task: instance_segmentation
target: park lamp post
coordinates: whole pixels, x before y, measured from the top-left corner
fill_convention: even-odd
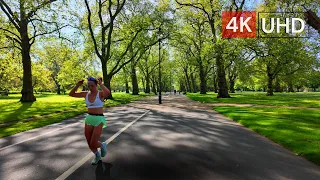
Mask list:
[[[158,30],[159,36],[159,104],[162,104],[161,93],[162,90],[161,85],[162,84],[161,81],[161,50],[160,52],[161,48],[161,37],[160,39],[161,31],[161,27],[159,27],[159,32]]]

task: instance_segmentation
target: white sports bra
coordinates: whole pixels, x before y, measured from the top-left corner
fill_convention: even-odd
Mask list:
[[[102,102],[99,96],[99,92],[98,92],[95,99],[93,103],[89,102],[88,95],[89,93],[86,94],[86,102],[87,108],[102,108],[104,103],[103,100]]]

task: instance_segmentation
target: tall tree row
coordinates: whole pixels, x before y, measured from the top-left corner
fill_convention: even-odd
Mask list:
[[[256,90],[265,91],[267,96],[272,96],[274,92],[311,90],[315,91],[320,85],[319,78],[319,35],[316,30],[311,29],[311,39],[295,38],[280,39],[276,38],[252,39],[222,39],[221,34],[221,11],[240,11],[245,10],[270,11],[313,11],[318,18],[319,2],[309,1],[300,2],[293,0],[278,1],[268,0],[262,1],[253,8],[250,1],[182,0],[171,1],[167,0],[156,1],[146,0],[141,1],[135,0],[83,0],[79,1],[69,0],[40,0],[36,1],[26,0],[0,0],[0,91],[21,91],[21,102],[37,100],[32,92],[47,91],[53,91],[58,94],[70,90],[79,79],[83,79],[89,76],[103,76],[104,84],[112,90],[129,92],[136,95],[142,91],[156,94],[159,90],[168,91],[175,89],[187,92],[199,92],[204,95],[209,91],[217,92],[217,98],[227,98],[237,90]]]
[[[32,46],[36,41],[37,37],[38,37],[56,32],[62,29],[65,26],[55,20],[57,19],[57,9],[60,9],[59,5],[63,5],[63,1],[60,2],[60,4],[54,2],[58,0],[41,0],[37,1],[27,0],[16,0],[12,1],[0,0],[0,7],[2,11],[3,16],[7,19],[0,25],[0,29],[5,35],[10,44],[7,48],[13,47],[20,50],[22,59],[23,71],[23,85],[21,93],[22,95],[20,101],[25,102],[32,102],[36,100],[36,99],[33,93],[31,60],[30,51]],[[57,6],[50,6],[54,4]]]

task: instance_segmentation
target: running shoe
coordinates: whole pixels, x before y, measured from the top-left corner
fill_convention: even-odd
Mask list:
[[[107,146],[106,142],[103,142],[101,146],[101,156],[104,157],[107,153]]]
[[[93,159],[91,163],[92,165],[96,165],[101,159],[101,157],[99,154],[98,156],[96,155],[94,159]]]

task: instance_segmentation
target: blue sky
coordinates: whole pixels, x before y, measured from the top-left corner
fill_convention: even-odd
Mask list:
[[[245,7],[246,9],[244,10],[254,10],[257,6],[259,4],[263,1],[261,0],[248,0],[250,1],[246,1]]]

